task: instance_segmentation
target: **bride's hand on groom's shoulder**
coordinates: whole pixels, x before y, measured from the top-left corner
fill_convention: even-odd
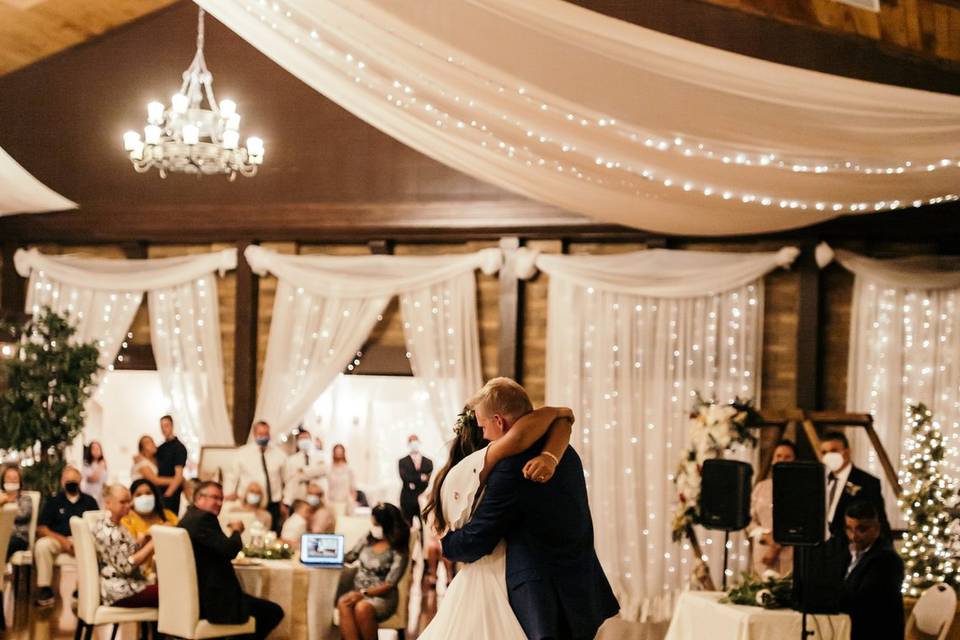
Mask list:
[[[556,467],[556,463],[551,457],[541,453],[541,454],[533,458],[526,463],[523,469],[523,474],[525,478],[534,482],[544,483],[550,480],[554,474]]]
[[[568,407],[556,407],[557,415],[556,419],[564,419],[568,420],[572,423],[575,422],[575,417],[573,411]]]

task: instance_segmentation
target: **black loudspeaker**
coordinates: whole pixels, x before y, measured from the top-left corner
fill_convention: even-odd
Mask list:
[[[824,466],[817,462],[783,462],[773,465],[773,537],[778,544],[795,546],[802,545],[811,546],[824,542],[826,529],[825,518],[825,473]]]
[[[750,520],[751,483],[753,470],[748,463],[731,460],[711,459],[705,461],[702,468],[702,480],[699,506],[701,523],[706,528],[730,531],[737,531],[745,528]]]

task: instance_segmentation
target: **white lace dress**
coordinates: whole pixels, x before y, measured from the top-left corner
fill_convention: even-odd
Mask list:
[[[525,640],[526,636],[510,606],[506,586],[506,544],[502,540],[490,555],[463,566],[449,586],[434,618],[420,636],[418,640],[448,640],[452,638],[468,638],[472,640]],[[468,522],[473,512],[473,502],[479,488],[479,476],[483,466],[486,449],[482,449],[465,458],[451,469],[444,481],[441,493],[442,508],[452,531],[461,528]]]

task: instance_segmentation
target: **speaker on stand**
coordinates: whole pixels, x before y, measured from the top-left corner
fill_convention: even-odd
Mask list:
[[[725,531],[722,588],[725,592],[727,588],[727,570],[729,551],[729,532],[743,530],[750,521],[750,502],[753,470],[750,464],[739,461],[719,459],[711,459],[704,462],[702,469],[702,478],[699,504],[701,524],[706,528]]]

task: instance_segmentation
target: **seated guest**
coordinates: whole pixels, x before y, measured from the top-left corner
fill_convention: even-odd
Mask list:
[[[854,466],[851,461],[851,451],[848,440],[843,432],[836,431],[825,433],[821,438],[820,448],[821,458],[828,471],[826,487],[826,517],[829,529],[830,537],[844,540],[845,528],[844,513],[853,502],[866,501],[873,503],[877,508],[881,524],[881,533],[885,538],[890,536],[890,527],[885,511],[881,490],[880,479]]]
[[[859,501],[850,505],[845,512],[845,526],[849,547],[850,558],[847,564],[843,595],[842,609],[850,614],[852,626],[851,640],[886,639],[902,639],[904,635],[904,610],[901,588],[904,577],[904,566],[900,557],[887,538],[883,537],[879,509],[870,501]]]
[[[773,570],[782,576],[793,571],[793,550],[791,546],[783,547],[773,540],[773,481],[771,477],[758,482],[753,490],[751,498],[751,521],[748,526],[748,532],[753,541],[752,550],[752,567],[755,574],[761,577],[766,571]],[[780,440],[773,451],[773,464],[784,462],[791,462],[796,460],[795,444],[789,440]]]
[[[313,509],[309,523],[308,530],[312,533],[326,533],[331,534],[335,532],[336,522],[336,516],[333,511],[329,508],[325,501],[325,495],[322,487],[316,484],[311,484],[308,488],[305,500]]]
[[[377,640],[378,623],[390,617],[397,609],[399,597],[397,586],[407,567],[409,548],[409,525],[398,508],[391,504],[378,504],[371,513],[372,523],[369,535],[360,541],[345,556],[345,563],[359,562],[352,584],[346,585],[341,584],[340,590],[352,588],[338,598],[337,605],[340,616],[340,630],[344,640]]]
[[[138,544],[143,544],[149,536],[149,528],[154,525],[161,525],[176,526],[178,519],[170,510],[164,508],[160,492],[149,480],[139,479],[132,483],[130,489],[132,496],[132,510],[128,508],[128,513],[121,518],[121,523],[130,533]],[[141,570],[146,578],[152,576],[154,572],[154,564],[151,558],[141,566]]]
[[[29,550],[29,531],[33,510],[33,503],[29,496],[25,495],[21,490],[22,476],[19,466],[12,464],[4,467],[2,474],[2,492],[0,492],[0,507],[10,504],[16,504],[17,511],[14,521],[14,528],[9,543],[6,559],[7,561],[15,552]]]
[[[103,497],[108,516],[97,521],[93,528],[93,532],[99,568],[101,603],[105,606],[154,608],[158,606],[158,592],[156,584],[151,584],[140,568],[153,558],[154,546],[152,539],[139,546],[129,531],[121,524],[121,520],[129,513],[131,505],[131,493],[120,483],[106,486]]]
[[[266,508],[267,504],[262,486],[257,482],[249,482],[239,501],[234,501],[224,505],[224,513],[228,516],[239,512],[252,514],[264,527],[268,531],[272,529],[272,517],[270,512]]]
[[[243,523],[235,520],[227,525],[232,534],[228,537],[224,534],[218,519],[223,502],[223,490],[219,483],[211,481],[201,482],[196,490],[193,503],[178,525],[188,531],[193,548],[198,585],[200,616],[214,624],[244,624],[250,615],[256,619],[255,639],[264,639],[280,623],[284,614],[280,606],[270,601],[253,597],[243,592],[231,562],[241,550],[243,546],[240,536],[244,528]]]
[[[80,517],[84,512],[98,509],[96,499],[80,491],[81,473],[76,467],[66,466],[61,475],[61,491],[46,500],[38,518],[34,559],[37,569],[37,578],[38,594],[36,601],[37,606],[49,606],[54,603],[55,595],[51,586],[55,560],[60,553],[74,554],[71,536],[69,521],[72,516]]]
[[[299,547],[301,536],[307,532],[309,523],[313,514],[313,509],[305,500],[294,500],[291,508],[292,512],[289,518],[285,521],[279,538],[292,546]]]

